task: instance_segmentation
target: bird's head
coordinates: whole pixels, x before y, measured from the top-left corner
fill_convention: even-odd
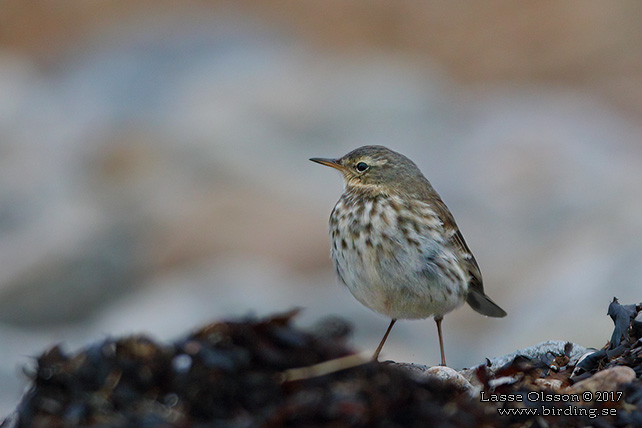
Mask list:
[[[363,146],[352,151],[342,157],[336,159],[326,158],[310,158],[311,161],[337,169],[342,173],[347,190],[363,191],[372,194],[388,194],[413,193],[425,187],[427,181],[415,164],[408,158],[383,146]]]

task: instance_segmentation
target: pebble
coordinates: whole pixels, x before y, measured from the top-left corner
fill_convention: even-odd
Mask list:
[[[442,366],[432,366],[432,367],[410,363],[390,363],[390,364],[401,368],[407,371],[418,380],[423,380],[429,378],[433,378],[442,382],[449,383],[459,391],[462,392],[473,392],[478,390],[460,373],[450,367]]]
[[[569,390],[574,393],[579,393],[587,391],[594,392],[600,391],[601,392],[616,391],[620,389],[621,385],[634,381],[636,378],[636,374],[634,370],[627,366],[616,366],[598,372],[589,378],[583,380],[573,385]]]

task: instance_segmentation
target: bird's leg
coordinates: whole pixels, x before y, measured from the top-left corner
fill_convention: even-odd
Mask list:
[[[445,354],[444,349],[443,338],[442,333],[441,324],[443,317],[434,317],[437,327],[439,340],[441,356],[441,366],[446,366]]]
[[[373,361],[377,361],[379,355],[383,347],[392,328],[396,321],[396,319],[392,319],[383,337],[374,354],[372,358]]]

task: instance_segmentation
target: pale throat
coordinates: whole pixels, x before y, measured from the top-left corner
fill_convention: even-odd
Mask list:
[[[347,179],[346,178],[344,189],[344,194],[349,195],[362,195],[371,197],[380,196],[389,196],[389,191],[383,186],[378,184],[364,183],[356,177]]]

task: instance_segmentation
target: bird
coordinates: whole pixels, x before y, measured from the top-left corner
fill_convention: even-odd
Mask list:
[[[329,230],[331,241],[331,257],[339,279],[359,302],[370,309],[388,317],[391,321],[372,358],[376,361],[397,319],[423,319],[433,317],[437,326],[442,366],[446,366],[446,362],[441,324],[444,316],[465,302],[477,312],[490,317],[504,317],[508,314],[484,293],[481,271],[451,213],[431,184],[411,159],[384,146],[368,145],[356,149],[339,158],[310,158],[314,162],[336,169],[342,174],[344,182],[343,192],[330,215]]]

